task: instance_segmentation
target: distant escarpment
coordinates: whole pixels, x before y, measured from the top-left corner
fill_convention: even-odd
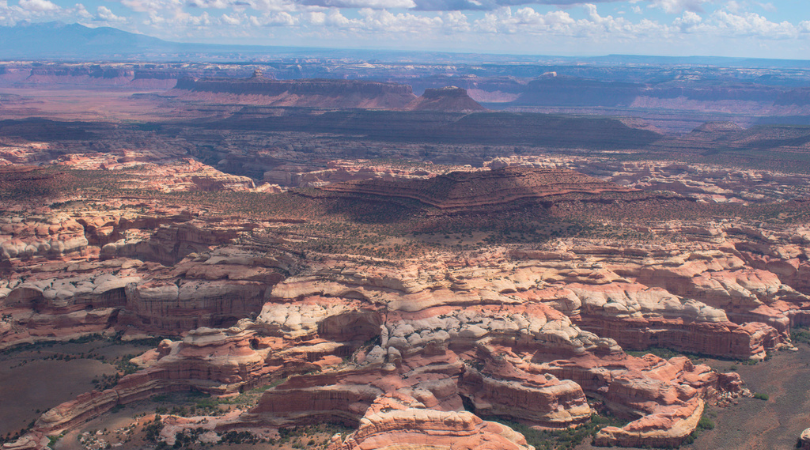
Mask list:
[[[485,111],[486,109],[470,97],[465,89],[453,86],[450,86],[439,89],[426,89],[423,95],[410,103],[404,108],[407,110],[457,111]]]
[[[530,144],[550,148],[623,149],[643,147],[661,139],[662,135],[653,131],[632,126],[632,122],[603,117],[578,117],[548,114],[497,112],[401,111],[378,110],[314,111],[296,108],[282,109],[253,106],[244,108],[226,119],[188,122],[188,126],[215,129],[263,131],[303,131],[367,137],[374,140],[408,142],[463,143],[490,145]]]
[[[502,169],[468,172],[455,172],[427,179],[400,179],[392,181],[377,179],[332,184],[320,188],[326,191],[413,199],[444,210],[461,210],[495,206],[525,199],[549,197],[576,193],[585,194],[599,194],[605,192],[627,193],[635,190],[610,183],[566,169],[538,169],[523,167],[507,167]]]
[[[304,80],[276,80],[256,76],[246,79],[232,79],[218,78],[200,79],[186,78],[179,80],[173,93],[182,99],[232,103],[238,103],[279,106],[339,108],[364,108],[397,109],[404,107],[416,98],[410,86],[397,84],[352,80],[308,79]]]
[[[96,85],[111,85],[116,86],[127,85],[134,77],[134,71],[128,68],[103,67],[99,66],[46,66],[32,68],[29,76],[21,81],[27,84],[40,84],[47,85],[63,83],[61,84],[85,85],[89,84]]]

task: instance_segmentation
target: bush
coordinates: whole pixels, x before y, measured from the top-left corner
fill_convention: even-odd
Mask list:
[[[765,401],[767,401],[769,400],[769,396],[768,394],[760,393],[755,393],[753,397],[753,398]]]
[[[810,344],[810,332],[809,330],[796,327],[791,333],[791,340],[795,343],[801,343]]]
[[[700,419],[698,424],[697,427],[698,430],[711,430],[715,428],[715,423],[708,417],[705,416]]]

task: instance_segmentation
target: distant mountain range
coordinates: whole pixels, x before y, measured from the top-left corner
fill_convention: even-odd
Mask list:
[[[60,22],[42,23],[23,23],[10,27],[0,26],[0,59],[53,60],[152,60],[157,61],[180,60],[204,61],[208,60],[249,61],[259,56],[274,58],[349,58],[366,61],[450,63],[513,62],[521,63],[560,64],[583,63],[608,66],[623,65],[692,65],[734,67],[810,68],[810,60],[778,60],[698,56],[676,57],[632,55],[613,55],[590,57],[572,57],[525,55],[508,55],[380,50],[313,48],[246,45],[225,45],[169,42],[154,37],[132,33],[109,27],[90,28],[80,24],[67,24]]]
[[[84,59],[102,57],[121,57],[156,52],[175,52],[180,50],[179,45],[148,36],[131,33],[108,27],[91,28],[78,24],[66,24],[59,22],[21,24],[11,27],[0,27],[0,59],[38,59],[42,58],[77,59]]]

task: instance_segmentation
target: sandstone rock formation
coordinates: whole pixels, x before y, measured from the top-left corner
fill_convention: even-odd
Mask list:
[[[810,448],[810,429],[805,429],[802,433],[799,439],[799,444],[801,449],[804,450]]]
[[[439,247],[420,259],[387,258],[314,250],[301,244],[306,237],[290,233],[287,222],[217,215],[199,206],[182,208],[148,200],[118,198],[100,210],[68,205],[27,207],[24,217],[5,213],[1,230],[0,342],[2,346],[95,333],[184,331],[133,360],[141,369],[107,390],[85,393],[44,413],[22,445],[38,445],[44,434],[56,434],[124,404],[168,392],[193,390],[221,396],[263,386],[257,402],[212,425],[212,433],[234,428],[274,428],[327,421],[340,422],[358,430],[331,443],[333,449],[374,447],[395,442],[452,447],[496,442],[495,448],[529,448],[523,439],[508,427],[480,419],[493,416],[557,430],[590,422],[596,401],[629,424],[600,430],[595,442],[605,445],[678,445],[694,430],[706,404],[742,390],[736,374],[719,374],[684,357],[629,356],[625,351],[664,347],[679,351],[745,359],[763,359],[766,351],[788,346],[791,326],[810,323],[809,232],[801,223],[759,225],[742,220],[611,223],[614,227],[642,228],[649,240],[616,240],[593,237],[557,238],[544,243],[495,245],[463,250]],[[366,195],[412,198],[447,210],[497,206],[520,199],[536,201],[575,195],[595,201],[638,192],[569,170],[502,167],[431,176],[352,182],[324,186],[317,201],[330,202],[345,186],[370,186]],[[34,169],[13,175],[39,176]]]
[[[198,79],[184,78],[179,80],[171,93],[187,100],[201,100],[211,103],[227,101],[232,102],[273,106],[315,107],[326,108],[370,108],[397,109],[403,107],[415,98],[410,86],[366,81],[327,79],[278,80],[259,77],[254,77],[247,79]]]
[[[695,198],[705,202],[720,203],[754,204],[806,198],[810,193],[807,187],[810,177],[802,174],[791,174],[760,170],[746,170],[730,169],[714,165],[692,164],[673,162],[619,162],[592,158],[560,157],[533,158],[529,157],[513,157],[511,158],[495,158],[486,164],[492,168],[501,168],[511,166],[519,166],[543,168],[566,168],[626,187],[647,190],[669,191]]]
[[[470,97],[465,89],[454,86],[448,86],[440,89],[426,89],[422,96],[414,100],[403,108],[407,110],[422,111],[447,111],[456,112],[479,111],[485,111],[486,109]]]
[[[421,168],[411,170],[372,165],[369,161],[359,160],[361,161],[329,161],[326,168],[317,168],[309,166],[279,166],[263,174],[264,181],[284,186],[299,187],[317,187],[329,184],[351,181],[368,180],[373,179],[390,180],[402,178],[410,179],[415,178],[425,178],[435,175],[431,172]]]
[[[518,200],[558,196],[575,193],[596,194],[607,192],[630,192],[634,190],[607,183],[566,169],[533,169],[514,167],[485,171],[455,172],[426,179],[384,181],[380,180],[370,180],[323,186],[323,190],[334,192],[406,198],[413,199],[441,209],[461,210],[507,204]]]
[[[402,394],[382,396],[374,402],[360,421],[359,429],[344,440],[334,439],[328,450],[345,450],[359,448],[415,448],[426,447],[451,450],[468,448],[516,450],[531,450],[522,436],[503,424],[483,421],[473,414],[465,411],[439,411],[427,408],[423,403],[412,397]]]

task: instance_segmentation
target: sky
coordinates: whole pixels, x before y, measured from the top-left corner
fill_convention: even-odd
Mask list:
[[[486,53],[585,56],[616,54],[682,56],[724,56],[792,59],[810,59],[810,0],[393,0],[77,0],[0,0],[0,25],[10,26],[23,22],[61,21],[94,27],[108,26],[179,42],[443,51]]]

